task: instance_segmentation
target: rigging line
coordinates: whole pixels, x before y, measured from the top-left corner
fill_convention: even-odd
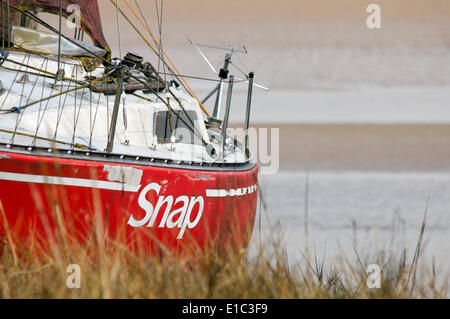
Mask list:
[[[198,76],[180,75],[186,78],[194,79],[199,80],[214,82],[221,82],[221,80],[208,78]],[[246,80],[242,80],[234,81],[234,83],[244,82],[248,82],[247,78]],[[222,80],[223,83],[229,83],[229,80]],[[160,74],[173,75],[169,73],[165,73],[161,72]]]
[[[72,143],[74,143],[76,136],[76,131],[79,120],[80,112],[82,107],[84,95],[85,93],[85,88],[84,90],[83,88],[82,93],[80,100],[80,103],[76,117],[76,122],[74,122],[74,127],[72,139]],[[75,111],[76,109],[76,103],[74,109]]]
[[[170,114],[170,110],[168,113],[168,116],[166,116],[164,126],[164,139],[167,132],[167,127],[168,121]],[[172,131],[170,132],[171,134],[172,136]],[[170,130],[170,127],[169,128]]]
[[[92,92],[93,91],[89,90],[89,132],[92,132]],[[89,71],[88,76],[91,76],[91,74]],[[90,141],[89,144],[90,145],[91,145]]]
[[[28,76],[27,69],[27,67],[22,75],[23,80],[22,87],[19,104],[20,105],[22,104],[22,100],[24,95],[25,81],[26,81]],[[16,120],[14,132],[16,132],[18,128],[22,114],[19,112],[18,112]],[[10,144],[14,144],[13,143],[15,139],[15,135],[14,133],[11,139]],[[28,57],[28,63],[29,65],[30,56],[29,54]]]
[[[136,26],[128,17],[123,11],[117,4],[115,0],[110,0],[110,1],[118,10],[124,18],[135,31],[157,56],[157,57],[165,63],[169,70],[169,71],[173,72],[172,76],[173,76],[178,80],[181,82],[180,78],[176,75],[174,71],[170,68],[157,51],[145,37],[139,30]],[[128,2],[127,0],[124,0],[127,5],[133,13],[137,19],[141,22],[145,29],[146,28],[145,24],[142,21],[133,8]],[[187,87],[182,83],[183,87],[188,91],[188,93],[192,95]],[[153,39],[155,43],[159,43],[153,36],[151,33]],[[149,29],[148,30],[150,33]]]
[[[197,100],[201,108],[206,115],[210,116],[209,112],[206,109],[198,97],[188,83],[183,77],[178,69],[175,65],[171,58],[167,54],[158,41],[154,36],[150,29],[142,20],[134,9],[129,3],[128,0],[123,0],[128,7],[150,35],[157,46],[160,47],[162,52],[172,66],[176,73],[170,68],[164,60],[163,61],[171,72],[173,72],[173,76],[175,76],[181,83],[181,84],[191,96]],[[156,51],[152,48],[154,52],[158,55]],[[114,3],[113,0],[109,0]],[[160,60],[162,58],[159,56]]]
[[[175,73],[167,64],[163,59],[158,52],[150,43],[134,24],[117,4],[115,0],[110,0],[111,3],[118,8],[118,9],[121,14],[129,24],[142,39],[151,49],[157,56],[160,59],[165,63],[169,70],[169,71],[173,72],[172,76],[173,76],[180,81],[183,86],[188,92],[191,96],[193,96],[189,89],[188,88]],[[159,44],[159,43],[148,28],[147,27],[142,21],[133,8],[128,2],[129,1],[125,0],[124,1],[128,7],[133,13],[135,16],[140,22],[147,30],[150,34],[155,42],[155,43]],[[171,62],[174,68],[176,69],[172,62]],[[180,73],[178,70],[176,72]],[[165,53],[163,49],[164,55]],[[168,58],[167,54],[166,57]]]
[[[110,121],[110,112],[109,99],[109,95],[105,95],[106,99],[107,114],[106,119],[106,127],[107,131],[106,132],[106,136],[110,135],[109,134],[110,128],[109,129]]]
[[[77,94],[75,94],[74,97],[74,127],[72,139],[72,143],[73,143],[76,130],[77,121],[76,117],[77,111],[76,113],[77,107]],[[77,80],[78,72],[78,71],[75,67],[75,76]],[[85,89],[82,89],[82,97],[84,94]],[[79,109],[81,109],[81,104],[83,100],[81,98],[80,105]]]
[[[39,77],[36,76],[32,87],[29,93],[28,94],[28,100],[27,98],[26,104],[28,104],[30,100],[36,86],[37,82],[39,78]],[[17,125],[20,125],[20,123],[22,119],[25,112],[26,111],[22,112],[21,111],[19,122]],[[45,63],[45,60],[44,60],[41,66],[42,69]],[[23,89],[25,86],[25,82],[23,85]],[[28,74],[27,72],[26,74]]]
[[[151,132],[145,130],[144,117],[141,111],[141,108],[138,108],[140,122],[141,126],[141,130],[140,132],[127,132],[130,133],[140,133],[142,132],[143,135],[145,140],[145,144],[148,146],[150,146],[147,139],[147,133]]]
[[[145,82],[140,79],[132,74],[131,72],[129,75],[129,76],[142,84],[154,94],[169,108],[171,108],[170,105],[161,98],[158,93]],[[204,139],[202,135],[200,133],[200,137],[203,143],[206,145],[208,144]],[[195,134],[195,125],[193,130],[191,127],[191,131]],[[180,120],[188,127],[189,127],[181,118]],[[107,104],[107,110],[109,107],[109,103],[108,103]],[[109,130],[108,128],[107,134],[109,134]],[[144,99],[151,101],[149,99],[145,98]],[[178,113],[174,112],[178,116],[179,116]],[[106,97],[108,102],[108,95]],[[139,97],[143,98],[144,97],[138,96]],[[189,117],[188,113],[187,116]],[[193,123],[192,119],[191,122]]]
[[[88,86],[88,83],[87,85],[83,85],[72,89],[55,94],[40,100],[34,101],[26,105],[24,105],[19,108],[20,110],[42,102],[65,94],[74,91],[78,90],[86,86]],[[10,109],[8,110],[3,110],[3,113],[11,113],[16,111],[14,109]]]
[[[5,47],[5,25],[4,4],[4,0],[2,0],[1,8],[2,10],[2,54],[4,53]]]
[[[43,137],[36,136],[31,134],[20,132],[16,132],[15,134],[23,136],[31,137],[51,142],[56,142],[57,144],[70,145],[72,144],[70,143],[56,140]],[[95,149],[79,143],[77,143],[74,145],[76,148],[83,149],[95,150]],[[13,131],[2,129],[0,127],[0,132],[2,132],[11,134],[15,133]]]
[[[133,23],[126,15],[121,8],[120,8],[115,0],[110,0],[110,1],[117,9],[125,19],[130,25],[138,34],[144,41],[152,50],[157,56],[159,56],[157,51],[156,50],[145,37],[137,28]]]
[[[248,74],[248,73],[239,68],[236,64],[230,61],[230,64],[245,76],[249,75]],[[236,54],[235,56],[237,56]]]
[[[43,99],[37,100],[29,103],[29,104],[21,106],[19,109],[21,110],[41,102],[49,100],[56,97],[61,97],[62,95],[70,93],[87,87],[96,82],[95,80],[95,82],[91,82],[75,87],[71,89],[65,90],[67,91],[62,91],[53,95],[47,97]],[[16,111],[11,109],[9,110],[3,110],[3,112],[7,113],[11,113]]]
[[[173,97],[179,105],[180,107],[186,115],[188,119],[191,123],[194,128],[195,126],[195,125],[193,121],[186,110],[185,109],[181,102],[169,88],[168,90],[169,92]]]
[[[92,123],[92,127],[90,131],[89,145],[91,148],[92,144],[92,139],[93,133],[95,126],[97,115],[97,114],[99,107],[100,102],[101,94],[98,94],[98,98],[97,102],[96,109],[94,116],[94,119]]]
[[[28,98],[26,102],[26,104],[28,104],[30,100],[37,83],[39,77],[36,76],[32,87],[30,92],[29,93]],[[24,111],[20,113],[20,117],[18,117],[18,122],[17,120],[15,130],[16,132],[18,128],[25,113],[25,109]],[[40,67],[43,68],[45,63],[45,59]],[[14,138],[16,136],[13,136],[13,141],[12,139],[11,144],[13,144]],[[26,84],[27,83],[23,83],[23,90]],[[24,73],[27,74],[29,73]]]
[[[157,98],[158,99],[164,103],[167,107],[171,109],[171,108],[170,104],[166,102],[163,98],[161,98],[157,91],[156,91],[143,81],[142,81],[137,77],[131,74],[129,76],[142,84],[154,94]],[[151,102],[152,102],[150,99],[137,95],[133,93],[131,94],[141,98],[142,98]],[[195,133],[193,129],[191,129],[193,133]],[[176,113],[175,111],[174,113]],[[192,120],[191,121],[192,123]]]
[[[172,76],[174,76],[177,80],[181,82],[181,84],[193,98],[195,94],[190,88],[186,81],[175,74],[175,73],[167,64],[162,58],[154,47],[150,43],[123,11],[117,4],[116,0],[110,0],[111,3],[118,8],[118,10],[124,18],[135,31],[142,39],[151,49],[158,57],[160,59],[165,63],[169,70],[169,71],[173,72]],[[145,24],[144,24],[131,5],[129,4],[127,0],[124,0],[126,4],[140,22],[146,28]],[[160,44],[154,37],[149,28],[146,29],[151,35],[156,44]],[[206,114],[208,114],[205,108],[200,103],[201,107]],[[166,54],[164,50],[163,51],[168,59],[170,59]],[[176,70],[176,68],[172,61],[171,63]],[[194,97],[199,101],[198,97]],[[180,72],[177,70],[178,74]]]
[[[55,79],[55,76],[45,74],[30,72],[27,73],[34,76],[45,78],[43,79]],[[12,71],[14,72],[18,70],[16,69],[3,66],[1,66],[0,69],[3,69],[8,71]],[[67,79],[68,81],[71,79]],[[82,82],[78,83],[79,84]]]
[[[157,18],[158,30],[160,38],[161,39],[160,19],[159,16],[158,0],[155,0],[156,12]],[[160,65],[162,58],[161,53],[161,49],[159,45],[158,48],[159,57],[161,57],[158,60],[158,68],[157,70],[159,75],[160,69]]]
[[[251,72],[252,67],[251,69],[248,64],[238,55],[240,54],[235,54],[235,55],[237,58],[244,66],[247,70],[249,72]]]
[[[142,81],[137,77],[131,74],[129,74],[130,77],[136,80],[142,84],[148,89],[155,95],[156,95],[157,99],[161,100],[168,108],[171,108],[169,103],[168,103],[163,99],[160,96],[157,91],[156,91],[152,88],[146,83]],[[175,98],[183,109],[185,108],[182,106],[180,101]],[[195,133],[194,130],[191,129],[193,133]],[[191,123],[193,123],[193,122],[190,118]],[[137,97],[141,97],[142,98],[141,96],[137,96]],[[173,95],[172,91],[171,94]],[[190,116],[188,115],[187,115],[188,117]],[[148,100],[150,101],[149,98]],[[170,89],[169,90],[170,92]]]
[[[167,107],[169,111],[173,112],[182,123],[195,134],[196,134],[199,139],[200,137],[200,139],[204,145],[207,145],[208,144],[205,140],[202,134],[196,131],[194,125],[194,128],[190,127],[188,123],[184,120],[181,117],[179,113],[180,112],[177,112],[166,102],[160,98],[160,99]],[[147,101],[154,103],[153,101],[148,98],[144,96],[139,95],[135,93],[129,93],[132,95]],[[186,114],[187,116],[189,115],[187,114]]]
[[[134,130],[127,130],[127,133],[137,134],[138,133],[143,133],[143,132],[147,133],[152,132],[152,129],[151,128],[147,130],[146,131],[144,123],[142,121],[142,123],[144,126],[140,126],[143,128],[139,130],[138,129]],[[140,115],[142,114],[141,111],[138,111]]]
[[[163,17],[163,12],[164,0],[161,0],[161,9],[160,18],[161,22],[160,23],[160,32],[159,30],[160,38],[160,47],[161,51],[163,50],[162,39],[162,35]],[[166,73],[166,62],[164,61],[163,66],[164,73]],[[167,83],[167,78],[165,74],[164,77],[164,79]],[[163,55],[163,61],[164,59],[164,57]]]
[[[232,45],[230,45],[226,48],[212,45],[202,44],[197,44],[197,46],[202,47],[215,49],[224,51],[233,52],[244,53],[248,53],[240,49],[234,49]]]
[[[164,72],[166,72],[164,65],[165,66],[164,56],[162,54],[162,16],[163,4],[163,0],[161,0],[160,10],[158,7],[158,0],[155,0],[156,9],[158,26],[159,38],[159,45],[156,46],[158,46],[160,59],[158,59],[158,75],[160,72],[160,67],[161,59],[163,62]],[[164,79],[166,82],[166,75]]]
[[[194,124],[193,128],[191,128],[181,117],[180,119],[179,113],[175,112],[170,105],[170,103],[168,103],[161,98],[155,90],[151,88],[148,84],[142,81],[138,78],[130,74],[130,77],[134,78],[136,80],[141,83],[156,95],[158,99],[162,101],[168,108],[170,110],[175,113],[178,118],[195,134],[197,133],[197,138],[198,136],[204,145],[208,145],[209,144],[204,138],[202,134],[198,132],[198,130]],[[134,93],[131,94],[134,95],[145,100],[152,102],[150,99],[137,95]],[[193,120],[192,120],[187,112],[185,112],[187,116],[191,123],[193,123]],[[182,106],[180,101],[175,98],[180,105],[180,106],[184,111],[184,107]]]
[[[137,0],[135,0],[135,3],[138,10],[144,22],[146,27],[149,29],[149,25],[139,5]],[[130,9],[130,6],[129,7]]]
[[[28,79],[28,68],[25,68],[24,72],[19,80],[19,81],[23,82],[22,84],[21,97],[20,95],[19,107],[22,103],[22,101],[24,94],[23,94],[24,92],[25,84]],[[29,64],[30,59],[30,55],[28,55],[28,63],[26,64]]]
[[[74,97],[74,132],[75,130],[75,116],[77,105],[77,95],[75,92]],[[77,81],[78,77],[78,69],[79,68],[75,67],[75,78]],[[82,89],[82,97],[83,97],[85,89]],[[81,98],[80,105],[80,109],[81,107],[81,102],[83,101]]]
[[[42,115],[39,121],[36,131],[36,136],[42,124],[44,117],[49,105],[50,101],[50,99],[47,99],[46,103],[47,102]],[[52,94],[54,90],[54,86],[52,86],[51,89],[50,94]],[[41,101],[40,103],[41,105],[43,101]]]
[[[16,82],[18,74],[20,73],[20,70],[22,66],[20,66],[16,73],[12,83],[11,84],[3,102],[1,107],[0,108],[1,111],[4,111],[3,108],[6,101],[12,89],[12,88]],[[28,55],[24,55],[24,57],[22,63],[24,63],[27,56]]]
[[[74,129],[72,138],[72,142],[73,144],[75,140],[75,136],[77,127],[79,120],[80,113],[82,106],[84,98],[86,88],[83,88],[82,91],[81,95],[80,100],[78,111],[76,119],[76,121],[74,124]],[[75,101],[74,112],[76,109],[76,93],[75,96]],[[90,90],[88,91],[91,93],[92,93]]]
[[[119,19],[118,4],[116,7],[116,21],[118,37],[119,49],[119,54],[120,58],[124,57],[122,56],[121,41],[120,28],[119,23]],[[118,3],[118,1],[120,0],[117,0],[117,5]]]
[[[62,25],[62,0],[60,0],[59,15],[59,30],[58,53],[58,73],[60,69],[61,55],[61,43]]]
[[[66,94],[79,89],[85,88],[92,84],[99,82],[97,81],[93,81],[86,84],[70,90],[65,92],[61,92],[52,96],[51,94],[53,93],[54,89],[57,86],[51,86],[51,89],[50,96],[44,99],[43,100],[41,96],[41,100],[30,103],[29,107],[30,106],[37,103],[41,103],[46,100],[47,101],[46,106],[43,113],[42,117],[40,118],[38,127],[36,130],[36,136],[44,118],[45,112],[47,111],[50,100],[54,97],[56,97],[60,95]],[[104,77],[101,78],[101,79],[102,80]]]
[[[40,73],[28,72],[28,74],[33,75],[40,77],[55,79],[56,78],[55,74],[52,73],[46,70],[45,70],[28,65],[14,60],[8,59],[4,61],[8,62],[34,70],[38,71]],[[63,81],[74,82],[78,84],[84,84],[87,82],[83,81],[76,81],[73,79],[64,76]],[[12,68],[6,67],[2,65],[0,69],[5,69],[5,70],[17,72],[19,70]],[[41,57],[45,60],[52,60],[44,56]],[[70,64],[68,65],[75,66],[80,66],[77,64]],[[25,58],[24,60],[21,62],[24,62]]]
[[[175,128],[178,128],[178,123],[179,119],[177,116],[175,124]]]
[[[46,81],[46,77],[44,77],[41,93],[41,101],[39,106],[38,119],[37,117],[36,127],[35,136],[37,136],[40,125],[45,114],[45,112],[48,106],[49,100],[47,101],[46,106],[43,112],[42,111],[42,116],[41,118],[41,113],[43,101],[42,101],[44,94],[45,87]],[[45,69],[46,71],[48,68],[48,60],[47,58]],[[36,140],[37,139],[33,139],[32,144],[32,146],[35,146]],[[53,88],[52,86],[50,94],[54,93],[53,92]]]
[[[56,139],[57,135],[57,133],[62,117],[67,100],[69,94],[65,94],[64,99],[64,101],[61,108],[59,107],[61,106],[59,103],[58,107],[57,120],[56,127],[54,135],[54,139]],[[75,72],[75,68],[72,68],[72,72],[71,76],[73,77]],[[71,82],[69,82],[67,88],[69,89],[71,85]],[[64,81],[61,84],[61,89],[62,89]],[[60,101],[61,103],[61,99],[60,97]],[[76,104],[74,107],[76,108]],[[75,96],[76,98],[76,95]]]
[[[34,90],[36,85],[39,78],[37,75],[35,78],[34,84],[33,82],[33,86],[30,92],[26,103],[30,103],[29,102],[31,98],[31,96]],[[41,67],[42,69],[45,63],[45,60],[43,60]]]
[[[49,75],[56,76],[53,73],[46,71],[45,72],[42,70],[38,68],[22,63],[18,62],[14,60],[12,60],[8,58],[6,58],[5,61],[8,62],[18,65],[23,66],[30,69],[43,73],[45,73]],[[29,54],[31,53],[26,53],[25,56]],[[4,68],[2,65],[0,68]]]
[[[238,58],[238,60],[242,63],[249,73],[251,72],[252,68],[250,68],[248,64],[238,55],[240,54],[235,54],[234,56]],[[269,90],[268,88],[264,87],[261,83],[261,82],[255,80],[255,86],[257,86],[267,91]],[[237,68],[236,65],[237,64],[232,63],[235,68]],[[248,74],[246,73],[244,73],[247,78]],[[239,71],[242,72],[242,70]],[[265,82],[264,80],[263,82]]]
[[[188,40],[197,51],[213,72],[215,74],[217,74],[218,73],[214,67],[210,62],[206,56],[196,43],[194,43],[189,37]]]
[[[54,137],[52,138],[56,139],[57,131],[58,128],[60,115],[61,109],[62,95],[60,95],[59,98],[57,111],[56,122],[56,127],[54,135]],[[63,87],[64,83],[65,82],[61,81],[60,90],[61,92],[63,89]],[[55,144],[53,143],[51,147],[54,148],[55,148]],[[71,87],[70,86],[70,83],[69,81],[67,88]],[[65,100],[67,97],[67,93],[65,96]],[[55,83],[55,87],[57,84],[58,83]]]
[[[10,3],[11,2],[7,1],[7,13],[8,19],[7,17],[8,23],[8,53],[10,52],[11,36],[11,29],[10,12]]]

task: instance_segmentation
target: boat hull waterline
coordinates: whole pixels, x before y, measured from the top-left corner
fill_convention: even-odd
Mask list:
[[[249,164],[238,169],[231,167],[212,168],[164,166],[103,160],[92,158],[88,160],[31,154],[26,152],[0,151],[0,220],[0,238],[12,238],[13,243],[28,247],[37,243],[48,248],[52,241],[76,239],[70,242],[85,243],[94,231],[97,236],[100,228],[102,238],[111,242],[119,242],[131,250],[147,252],[151,255],[165,251],[181,255],[197,249],[213,248],[222,252],[225,247],[246,248],[253,230],[257,203],[257,166]]]

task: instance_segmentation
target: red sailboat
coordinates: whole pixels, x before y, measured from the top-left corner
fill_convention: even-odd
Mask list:
[[[111,59],[111,53],[103,35],[97,1],[77,0],[1,0],[0,115],[0,243],[10,239],[23,246],[38,242],[46,246],[60,229],[70,229],[71,235],[78,242],[86,241],[93,229],[101,225],[102,234],[109,240],[119,240],[130,249],[142,247],[151,254],[160,249],[183,254],[189,247],[246,247],[252,234],[257,202],[257,167],[248,148],[247,136],[242,143],[229,134],[228,125],[233,88],[238,81],[229,71],[233,50],[226,57],[215,89],[201,102],[155,39],[153,49],[167,72],[160,72],[138,54],[130,53],[121,58]],[[68,37],[42,20],[37,13],[43,11],[69,18],[71,5],[77,5],[81,21],[74,37]],[[254,74],[250,72],[242,82],[248,82],[248,97],[244,133],[248,130]],[[212,115],[208,113],[204,104],[216,94]],[[92,38],[92,44],[81,41],[84,31]],[[226,90],[226,102],[221,102]]]

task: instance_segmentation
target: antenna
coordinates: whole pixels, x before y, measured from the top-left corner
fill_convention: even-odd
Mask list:
[[[221,47],[212,45],[196,43],[189,38],[188,39],[192,45],[197,51],[213,72],[221,77],[219,72],[216,71],[216,70],[209,60],[204,52],[199,48],[206,48],[225,51],[229,52],[225,56],[224,62],[231,65],[248,79],[248,75],[251,71],[249,67],[239,55],[234,53],[249,54],[245,44],[241,44],[240,46],[236,48],[231,45],[227,47]],[[230,59],[235,55],[239,61],[244,67],[248,71],[246,72],[244,71],[234,63]],[[253,85],[266,91],[270,89],[255,81]],[[219,88],[217,86],[201,103],[205,103]],[[235,76],[235,80],[242,81],[243,79]]]
[[[212,70],[216,75],[218,73],[207,58],[206,56],[201,50],[197,44],[193,42],[189,37],[188,39],[189,41],[199,53],[201,56]]]
[[[247,54],[248,52],[244,44],[241,44],[238,48],[234,48],[231,44],[227,47],[221,47],[210,45],[195,43],[196,46],[201,47],[210,48],[219,50],[230,51],[232,54],[233,52]]]
[[[221,47],[210,45],[196,43],[188,38],[189,41],[214,73],[217,74],[220,80],[216,87],[202,100],[202,104],[206,103],[214,94],[216,94],[216,98],[212,115],[207,118],[206,122],[211,128],[220,129],[221,125],[224,132],[226,131],[228,123],[228,119],[232,90],[233,87],[232,82],[235,78],[242,81],[241,79],[229,74],[229,65],[234,66],[234,68],[245,76],[249,83],[249,89],[248,93],[246,117],[249,118],[251,102],[252,90],[253,85],[268,91],[268,88],[259,84],[254,83],[254,73],[249,70],[248,74],[232,62],[233,55],[235,55],[245,68],[250,69],[247,65],[237,54],[248,54],[248,50],[244,44],[242,44],[238,47],[231,46],[225,47]],[[218,73],[209,60],[200,48],[208,48],[218,50],[226,51],[225,57],[223,61],[223,66]],[[221,108],[224,83],[229,79],[229,84],[227,100],[227,107],[225,111],[225,121],[222,126],[222,120],[220,120]],[[224,138],[226,137],[226,133],[224,133]],[[245,130],[248,131],[248,126]]]

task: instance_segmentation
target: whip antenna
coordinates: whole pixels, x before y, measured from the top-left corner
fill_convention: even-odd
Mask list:
[[[231,46],[225,47],[221,47],[212,45],[196,43],[189,38],[188,39],[191,44],[196,50],[214,73],[220,77],[220,72],[217,71],[209,60],[204,52],[199,48],[206,48],[218,50],[227,51],[224,61],[227,65],[230,64],[237,70],[245,76],[248,81],[248,75],[251,70],[247,64],[237,53],[244,54],[249,54],[245,44],[241,44],[238,48]],[[244,71],[230,59],[235,55],[239,62],[243,65],[247,72]],[[220,89],[217,87],[201,101],[204,103],[215,93]],[[254,81],[253,85],[266,91],[270,90],[269,88],[255,81]],[[238,77],[234,78],[239,81],[243,81],[243,79]]]
[[[216,75],[218,72],[216,70],[210,62],[206,56],[201,50],[197,44],[193,42],[189,37],[188,39],[189,41],[198,52],[204,60]]]

